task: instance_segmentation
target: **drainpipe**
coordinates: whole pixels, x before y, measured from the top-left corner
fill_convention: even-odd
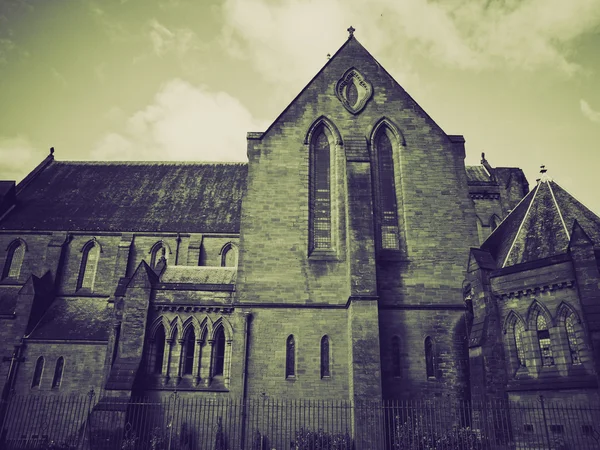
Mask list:
[[[246,317],[245,326],[245,341],[243,362],[242,381],[243,385],[242,396],[242,413],[241,436],[241,449],[244,450],[245,446],[246,434],[247,402],[247,393],[248,361],[250,342],[250,326],[253,317],[251,313],[245,313]]]

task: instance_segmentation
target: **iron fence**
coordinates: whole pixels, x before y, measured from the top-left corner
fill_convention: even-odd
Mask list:
[[[531,403],[506,401],[481,405],[465,402],[435,400],[366,402],[258,399],[202,398],[173,393],[166,400],[101,398],[100,402],[92,392],[86,396],[60,396],[49,393],[45,395],[20,397],[16,396],[0,404],[0,449],[123,450],[192,450],[199,449],[222,450],[226,449],[261,450],[281,449],[308,450],[416,449],[420,450],[555,449],[600,449],[600,410],[598,406],[547,402],[543,400]]]

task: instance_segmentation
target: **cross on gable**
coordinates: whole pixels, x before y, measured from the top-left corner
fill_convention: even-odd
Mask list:
[[[349,33],[349,38],[353,37],[353,35],[355,30],[351,25],[347,30]]]

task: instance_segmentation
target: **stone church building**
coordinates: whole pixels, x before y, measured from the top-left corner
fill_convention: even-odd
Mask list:
[[[481,166],[465,166],[465,138],[447,134],[361,45],[351,31],[347,41],[265,131],[247,133],[247,163],[168,162],[80,162],[55,160],[53,152],[19,183],[0,181],[0,340],[2,393],[48,396],[88,392],[92,387],[101,398],[166,397],[176,388],[181,396],[292,399],[343,399],[351,401],[426,398],[477,399],[536,398],[541,392],[551,397],[598,401],[600,365],[600,220],[544,173],[531,190],[520,168],[494,167],[483,157]]]

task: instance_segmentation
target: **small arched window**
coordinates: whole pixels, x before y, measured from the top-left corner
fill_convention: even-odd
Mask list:
[[[57,359],[55,367],[54,375],[52,383],[52,387],[53,389],[57,389],[60,387],[62,380],[64,365],[64,359],[62,356]]]
[[[436,378],[435,370],[436,372],[435,349],[435,345],[433,340],[431,337],[427,336],[425,340],[425,351],[426,373],[428,378]]]
[[[286,344],[286,378],[295,377],[295,343],[294,336],[290,335],[287,339]]]
[[[224,330],[222,326],[220,326],[217,331],[215,335],[213,353],[213,376],[219,376],[223,375],[224,371],[225,349],[225,337]]]
[[[576,323],[577,321],[575,315],[572,313],[566,317],[565,322],[565,326],[567,337],[571,360],[574,365],[581,364],[579,344],[576,331]]]
[[[311,145],[310,202],[310,250],[327,250],[332,248],[332,216],[331,209],[332,205],[331,194],[331,164],[330,159],[331,155],[330,142],[323,126],[314,135]]]
[[[392,373],[394,377],[401,377],[401,367],[400,362],[401,364],[400,351],[400,341],[398,336],[394,336],[392,339],[391,349],[392,355]]]
[[[100,252],[100,246],[92,240],[89,243],[85,245],[82,251],[83,252],[77,289],[87,289],[93,292]]]
[[[192,327],[190,327],[187,332],[184,339],[183,346],[182,356],[183,360],[183,375],[191,375],[193,372],[194,359],[195,347],[195,333]]]
[[[167,261],[167,250],[163,242],[159,241],[152,247],[151,254],[151,261],[150,265],[152,269],[155,269],[158,263],[162,260]]]
[[[9,246],[5,263],[2,276],[3,279],[6,278],[18,279],[20,275],[22,264],[24,259],[25,249],[25,245],[20,240],[16,240]]]
[[[379,193],[380,213],[380,232],[381,248],[386,249],[399,250],[399,233],[396,192],[392,143],[384,129],[378,135],[375,142],[377,150],[379,183],[378,189]]]
[[[152,341],[150,346],[151,348],[148,367],[150,373],[157,374],[161,374],[163,369],[164,357],[165,344],[166,338],[164,327],[161,323],[154,333],[154,337]]]
[[[321,355],[320,364],[321,378],[330,377],[330,344],[329,337],[326,335],[321,338]]]
[[[222,257],[221,264],[222,267],[236,267],[238,262],[238,251],[236,246],[230,243],[224,246],[221,253]]]
[[[539,313],[538,314],[536,322],[537,328],[537,335],[541,356],[543,366],[550,366],[554,365],[554,361],[551,343],[550,336],[546,320],[543,314]]]
[[[43,356],[41,356],[37,359],[36,363],[33,376],[31,387],[33,388],[38,387],[38,389],[40,385],[44,367],[44,360]]]
[[[514,325],[513,331],[514,333],[514,342],[516,350],[517,358],[518,363],[519,367],[526,367],[526,362],[524,350],[523,337],[525,330],[523,322],[521,320],[517,320]]]

